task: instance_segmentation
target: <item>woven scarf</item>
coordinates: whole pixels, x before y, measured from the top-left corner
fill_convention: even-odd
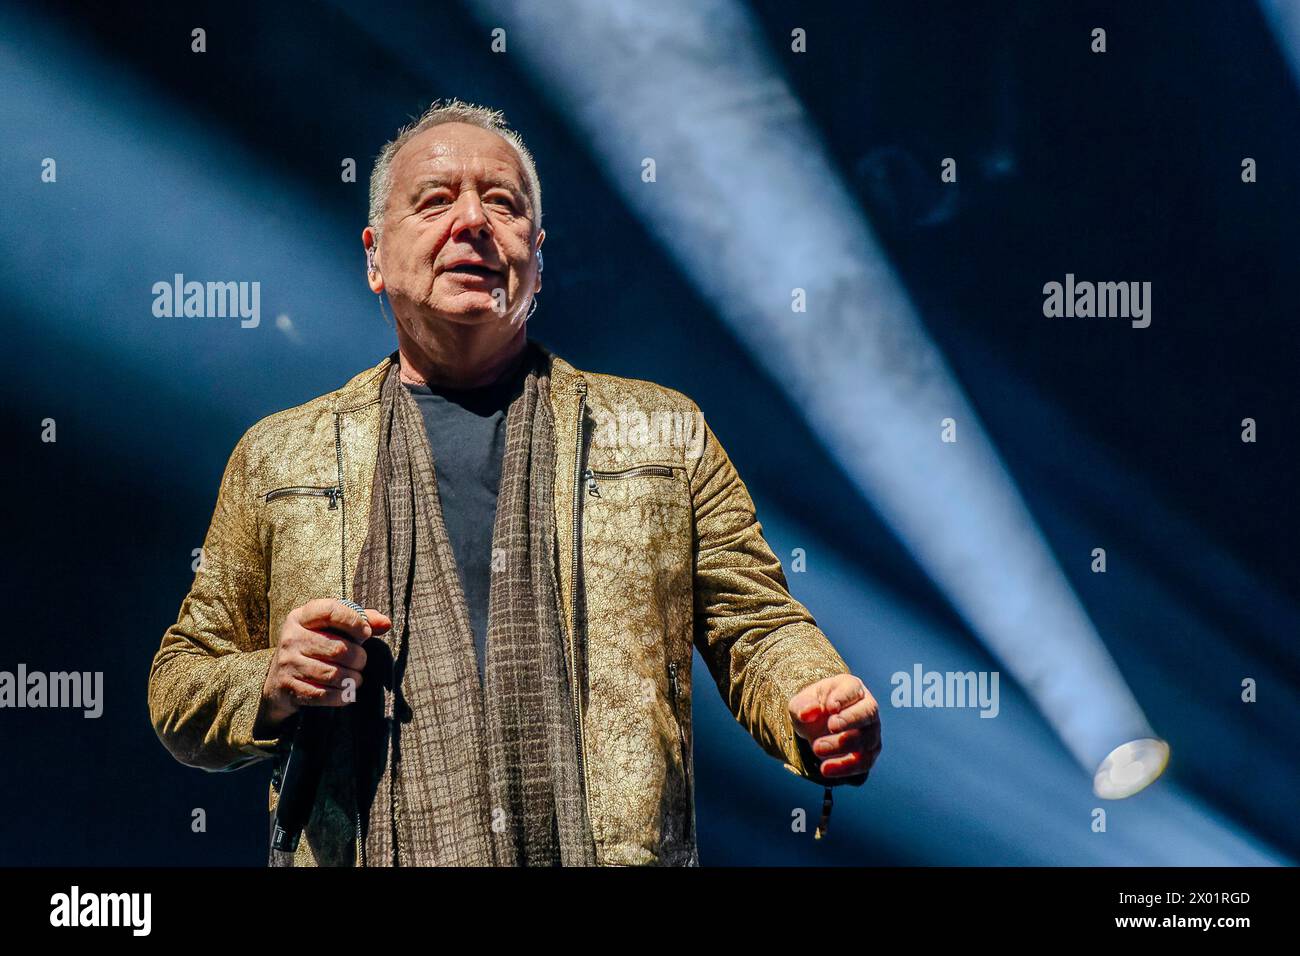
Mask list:
[[[553,504],[555,454],[548,353],[529,341],[525,387],[507,410],[505,447],[494,528],[485,674],[480,684],[468,611],[440,505],[433,458],[420,409],[399,376],[400,354],[395,352],[381,388],[381,426],[369,522],[353,586],[353,600],[388,612],[394,624],[388,634],[367,642],[368,663],[353,718],[365,866],[525,866],[592,865],[596,857],[585,810],[556,577]]]

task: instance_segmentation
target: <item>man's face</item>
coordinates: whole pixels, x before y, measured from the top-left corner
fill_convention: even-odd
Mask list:
[[[375,292],[386,289],[398,312],[421,314],[460,324],[498,323],[506,331],[521,321],[530,294],[540,289],[533,245],[533,212],[528,201],[522,167],[514,149],[497,134],[469,124],[447,123],[423,131],[402,146],[391,164],[391,189],[376,257],[378,276],[370,276]]]

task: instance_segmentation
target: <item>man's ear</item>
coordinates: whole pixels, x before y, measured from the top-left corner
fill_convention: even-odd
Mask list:
[[[362,231],[362,241],[367,255],[367,282],[372,291],[376,294],[382,293],[384,285],[378,257],[378,249],[376,236],[372,227],[368,225]]]
[[[545,237],[545,229],[539,230],[536,245],[536,253],[540,253]],[[540,292],[542,288],[541,269],[539,268],[533,293]]]

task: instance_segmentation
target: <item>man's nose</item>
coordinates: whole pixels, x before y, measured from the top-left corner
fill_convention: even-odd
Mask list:
[[[480,238],[486,236],[488,229],[488,221],[478,194],[471,190],[467,190],[459,196],[455,205],[451,236],[457,239],[469,237]]]

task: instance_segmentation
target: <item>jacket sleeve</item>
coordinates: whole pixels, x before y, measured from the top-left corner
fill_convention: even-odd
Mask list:
[[[148,688],[148,701],[152,725],[163,744],[181,763],[213,771],[231,771],[273,755],[278,740],[252,737],[264,683],[274,651],[268,640],[267,568],[260,541],[247,468],[248,432],[239,440],[225,468],[215,508],[204,542],[200,566],[174,625],[166,630],[152,664]]]
[[[796,736],[788,710],[788,700],[806,685],[850,670],[805,607],[789,593],[781,565],[764,538],[750,494],[714,434],[693,402],[694,435],[687,461],[696,535],[694,583],[695,641],[730,711],[767,753],[783,761],[790,771],[825,786],[862,783],[860,778],[823,778],[807,743]]]

